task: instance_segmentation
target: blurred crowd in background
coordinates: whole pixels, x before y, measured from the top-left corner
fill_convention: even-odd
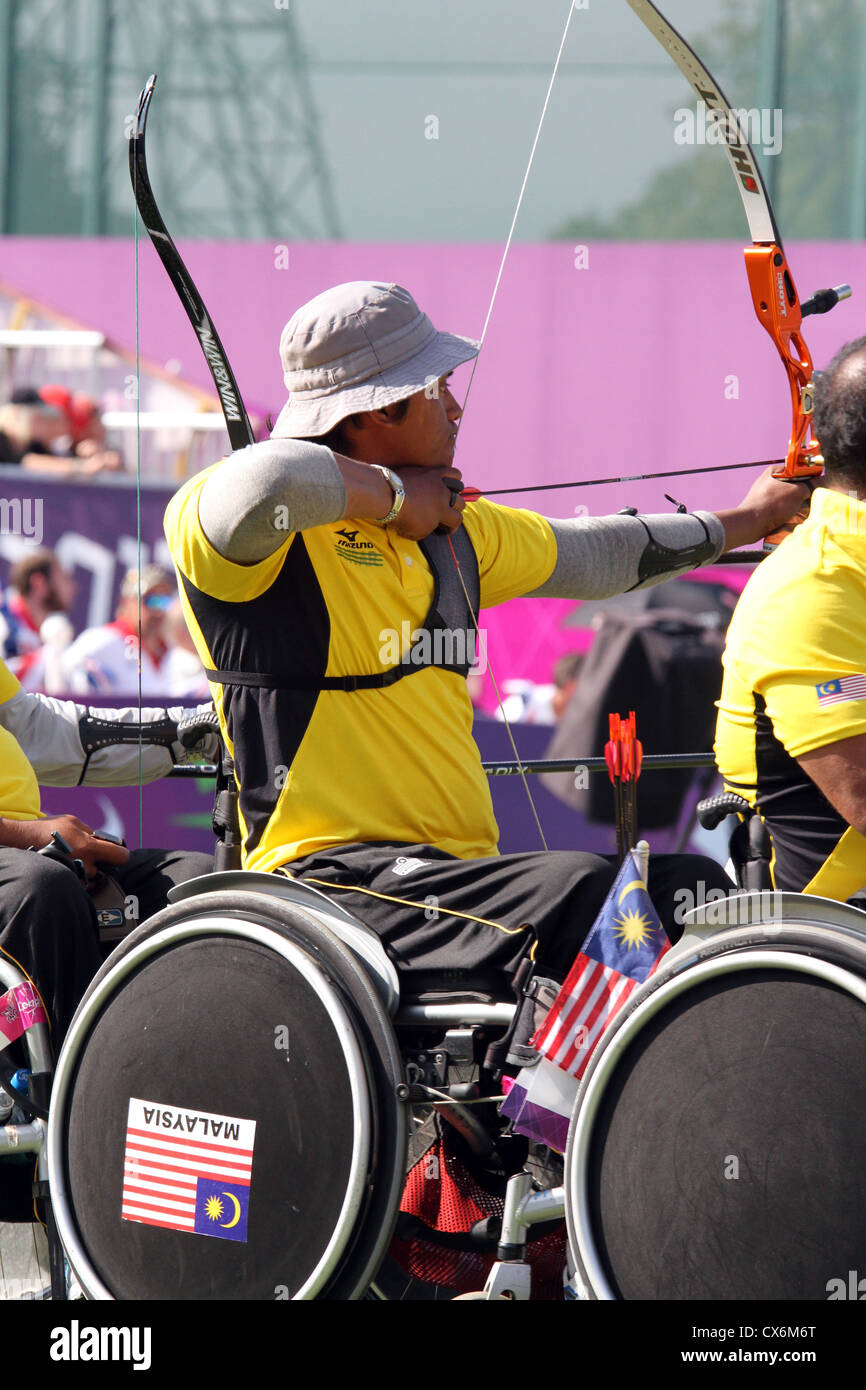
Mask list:
[[[75,578],[50,548],[32,548],[10,567],[7,583],[0,593],[0,654],[26,690],[55,694],[122,696],[153,696],[198,699],[209,697],[208,685],[184,623],[174,574],[158,564],[130,570],[124,576],[112,621],[76,632],[71,617],[77,590]],[[69,482],[124,472],[122,454],[108,447],[98,400],[62,385],[49,383],[41,386],[17,386],[0,409],[0,464]]]
[[[51,550],[38,547],[12,566],[8,585],[0,598],[0,654],[26,690],[57,694],[121,696],[160,696],[194,700],[209,698],[209,688],[183,619],[174,574],[156,563],[126,572],[112,622],[75,632],[70,616],[76,593],[75,579]]]
[[[47,384],[40,387],[23,386],[15,388],[7,402],[0,407],[0,464],[18,465],[27,470],[57,477],[73,478],[122,471],[124,466],[120,453],[107,447],[98,401],[84,394],[71,392],[65,385]]]

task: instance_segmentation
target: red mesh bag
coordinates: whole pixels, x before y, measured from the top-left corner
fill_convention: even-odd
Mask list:
[[[496,1258],[495,1252],[488,1253],[474,1247],[467,1234],[474,1225],[490,1217],[503,1218],[506,1176],[486,1173],[476,1176],[455,1149],[446,1129],[409,1171],[400,1209],[427,1227],[426,1233],[413,1230],[405,1239],[399,1225],[389,1253],[404,1272],[417,1280],[451,1290],[456,1294],[480,1291]],[[566,1261],[566,1229],[564,1220],[541,1235],[530,1229],[526,1257],[532,1271],[532,1299],[551,1301],[563,1298],[563,1272]]]

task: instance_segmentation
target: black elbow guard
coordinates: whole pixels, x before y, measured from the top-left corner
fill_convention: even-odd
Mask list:
[[[127,723],[95,717],[88,709],[79,721],[79,737],[85,757],[77,785],[83,785],[92,755],[101,749],[118,744],[141,744],[145,746],[160,745],[170,750],[177,737],[177,723],[167,716],[155,721],[145,723],[131,722]]]
[[[89,709],[79,721],[79,735],[84,752],[89,757],[98,750],[113,745],[137,743],[141,742],[144,746],[159,745],[170,749],[177,738],[177,723],[167,716],[150,722],[130,722],[124,723],[119,720],[103,719],[93,716]]]
[[[648,542],[638,565],[638,579],[633,588],[655,577],[676,571],[693,569],[714,557],[717,548],[702,517],[694,516],[704,531],[704,540],[685,547],[670,547],[655,539],[644,518],[638,517],[647,534]]]

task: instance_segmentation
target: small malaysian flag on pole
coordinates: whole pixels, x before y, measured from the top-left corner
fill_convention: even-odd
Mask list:
[[[534,1042],[539,1051],[563,1070],[580,1079],[604,1030],[637,987],[654,972],[670,944],[645,887],[642,845],[628,853],[605,902],[561,990]]]
[[[127,1124],[121,1216],[125,1220],[246,1243],[256,1121],[184,1109],[130,1098]]]
[[[647,844],[642,841],[625,857],[606,900],[534,1042],[542,1057],[536,1065],[523,1068],[514,1080],[500,1113],[511,1119],[514,1130],[563,1153],[579,1082],[603,1033],[638,985],[653,974],[670,945],[646,890]]]

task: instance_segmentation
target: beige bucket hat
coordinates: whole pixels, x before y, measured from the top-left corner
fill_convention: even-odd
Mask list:
[[[289,397],[272,431],[272,437],[314,437],[325,434],[349,414],[379,408],[407,398],[477,355],[480,344],[475,340],[438,331],[409,293],[399,285],[374,282],[350,282],[321,293],[293,315],[280,336],[280,356]]]

